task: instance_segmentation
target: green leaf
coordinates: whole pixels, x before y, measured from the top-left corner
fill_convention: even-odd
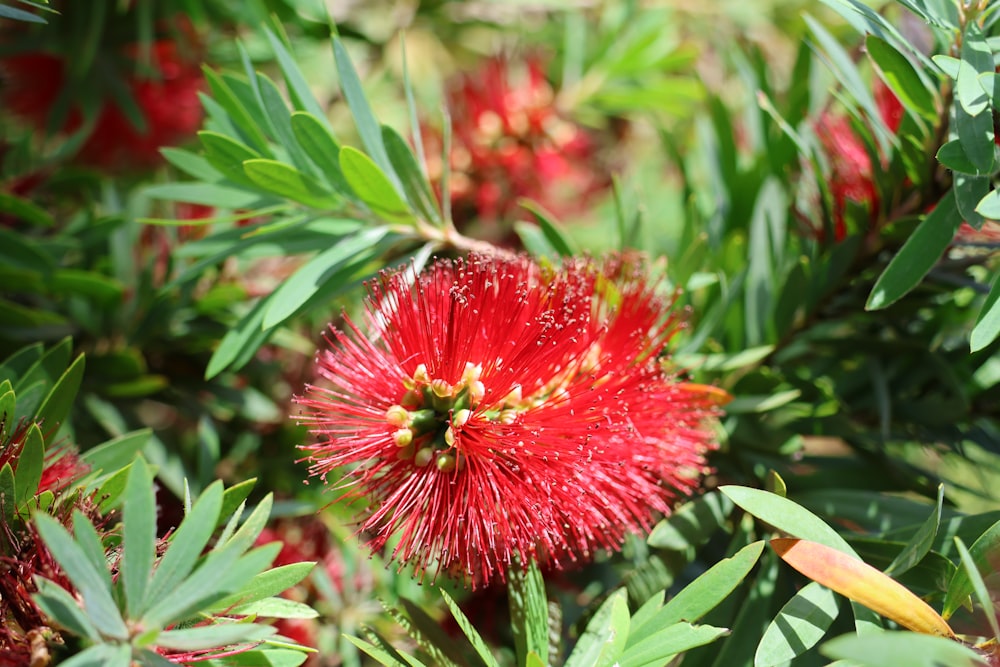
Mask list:
[[[340,146],[322,119],[301,111],[292,112],[290,120],[292,130],[297,141],[308,156],[318,168],[328,184],[332,187],[334,191],[344,196],[352,196],[353,193],[341,170],[339,159]]]
[[[995,571],[1000,560],[1000,520],[991,526],[977,538],[969,549],[969,553],[980,574]],[[966,600],[974,590],[973,584],[965,568],[959,567],[955,573],[952,579],[948,584],[947,591],[941,615],[947,620]]]
[[[865,305],[866,310],[875,310],[883,308],[893,303],[915,287],[937,262],[951,242],[963,220],[956,206],[954,190],[950,190],[918,226],[878,279]]]
[[[956,537],[955,542],[957,550],[960,556],[961,564],[960,570],[964,571],[972,587],[976,599],[979,603],[992,631],[992,638],[1000,638],[1000,626],[997,621],[996,612],[989,590],[978,570],[978,566],[960,538]]]
[[[131,646],[127,643],[101,643],[90,647],[67,659],[59,662],[60,667],[128,667],[132,666],[131,655]]]
[[[218,659],[195,663],[200,667],[299,667],[309,658],[310,653],[300,650],[277,648],[269,648],[262,650],[244,651]],[[274,640],[270,640],[265,644],[275,644]]]
[[[339,154],[339,164],[345,179],[359,199],[365,203],[373,212],[392,221],[410,221],[414,215],[399,193],[389,178],[369,156],[349,146],[343,146]]]
[[[24,437],[24,444],[21,452],[16,461],[17,467],[14,476],[14,487],[17,495],[13,497],[19,512],[29,499],[33,498],[38,493],[39,485],[44,467],[45,447],[44,437],[37,423],[33,423],[29,427]]]
[[[400,602],[405,612],[395,608],[387,608],[388,612],[416,643],[431,659],[436,667],[457,666],[465,663],[465,658],[454,638],[447,635],[437,622],[413,602],[403,598]]]
[[[44,17],[38,15],[18,8],[5,5],[0,5],[0,18],[4,18],[32,23],[46,24],[47,22]]]
[[[34,581],[38,591],[33,597],[43,612],[62,626],[78,636],[88,638],[94,641],[100,641],[100,634],[79,606],[76,599],[61,586],[42,577],[35,576]]]
[[[377,660],[379,664],[389,667],[410,667],[413,663],[403,661],[396,658],[393,654],[386,650],[364,640],[348,635],[345,638],[352,644],[369,656]]]
[[[737,505],[760,520],[792,536],[820,543],[848,554],[857,557],[856,553],[850,546],[836,531],[807,509],[790,500],[768,492],[747,487],[735,486],[723,486],[718,489]]]
[[[101,470],[108,474],[122,469],[131,464],[138,452],[142,450],[152,435],[152,429],[146,428],[121,435],[105,442],[81,454],[81,459],[95,471]]]
[[[530,651],[538,654],[544,662],[548,662],[548,604],[543,577],[536,561],[530,560],[525,568],[514,563],[508,570],[508,581],[507,585],[511,618],[511,629],[514,636],[515,651],[518,665],[524,665]]]
[[[695,500],[684,504],[654,527],[647,540],[649,546],[680,551],[688,548],[701,546],[713,535],[726,526],[728,519],[732,512],[733,504],[728,498],[717,491],[712,491]]]
[[[627,600],[627,592],[623,589],[618,589],[608,597],[591,618],[577,644],[565,662],[565,667],[610,667],[620,660],[624,652],[629,633],[630,621]]]
[[[81,353],[76,359],[64,372],[46,396],[38,410],[36,418],[44,427],[54,435],[71,410],[82,382],[84,371],[84,357]]]
[[[108,572],[98,570],[81,545],[77,543],[64,527],[55,519],[45,514],[39,513],[33,518],[39,534],[79,593],[83,601],[83,606],[91,620],[103,635],[124,641],[130,634],[111,595]],[[84,518],[83,523],[89,523]]]
[[[222,484],[220,480],[210,484],[200,496],[173,535],[166,551],[159,561],[141,606],[142,611],[133,608],[133,614],[137,613],[143,614],[152,606],[172,592],[177,590],[193,569],[216,527],[222,502]]]
[[[182,651],[195,651],[225,646],[231,644],[256,642],[261,641],[276,632],[275,627],[248,623],[219,623],[212,625],[207,625],[161,632],[157,637],[156,644],[162,647]]]
[[[529,199],[519,199],[518,204],[533,214],[546,240],[559,256],[566,257],[573,256],[577,252],[573,247],[572,242],[556,222],[553,215],[536,202]]]
[[[658,631],[681,621],[694,622],[698,620],[722,602],[736,587],[740,585],[757,562],[764,548],[764,541],[757,541],[744,547],[730,558],[726,558],[718,562],[676,594],[650,621]],[[633,629],[633,635],[640,637],[649,632],[649,627],[644,625]],[[628,641],[632,644],[632,635]]]
[[[444,589],[441,589],[442,598],[465,636],[470,642],[478,655],[487,667],[499,667],[499,664],[493,655],[488,646],[468,618],[462,611],[458,605],[447,593]]]
[[[159,152],[169,163],[181,171],[197,180],[212,183],[221,180],[222,176],[209,162],[205,157],[184,149],[168,147],[162,147]]]
[[[921,526],[904,548],[886,569],[886,573],[896,578],[916,565],[925,557],[932,547],[940,524],[944,495],[944,486],[939,484],[937,502],[931,514]]]
[[[971,667],[987,664],[985,660],[969,647],[945,638],[910,632],[888,632],[869,635],[844,635],[825,643],[819,651],[830,658],[848,660],[865,667],[884,667],[888,665],[905,665],[909,667]]]
[[[9,460],[0,469],[0,498],[16,498],[17,494],[14,471]],[[11,526],[16,525],[15,516],[17,510],[15,503],[11,503],[3,502],[0,507],[5,525]]]
[[[268,155],[268,142],[255,118],[250,112],[248,103],[252,103],[253,111],[262,115],[264,110],[259,108],[248,83],[230,76],[220,76],[205,65],[202,70],[214,98],[221,108],[227,113],[233,124],[243,135],[249,145],[258,152]]]
[[[275,327],[290,317],[318,291],[322,289],[329,281],[338,279],[341,270],[348,266],[352,266],[366,250],[375,246],[389,232],[388,228],[383,226],[369,229],[348,237],[315,256],[278,287],[268,300],[268,307],[262,318],[261,326],[265,329]]]
[[[247,209],[258,208],[274,200],[262,198],[259,193],[237,188],[211,183],[187,182],[177,182],[154,185],[143,189],[145,195],[152,198],[191,203],[226,209]]]
[[[282,597],[268,597],[256,601],[238,605],[229,609],[226,613],[233,616],[246,616],[289,619],[307,619],[319,617],[319,613],[310,606],[306,604]]]
[[[787,664],[818,643],[822,638],[839,613],[836,595],[829,589],[813,581],[797,592],[783,607],[764,633],[754,657],[754,667],[774,667]]]
[[[243,164],[244,172],[256,185],[270,192],[317,209],[334,209],[340,207],[340,199],[311,177],[291,166],[274,160],[264,159],[248,159]]]
[[[674,656],[694,648],[708,644],[729,633],[729,629],[703,625],[698,626],[687,623],[677,623],[660,630],[627,649],[617,664],[621,667],[660,667],[670,663]]]
[[[402,188],[394,172],[383,142],[379,123],[373,113],[365,95],[360,81],[347,52],[339,38],[333,37],[333,46],[335,62],[340,80],[341,89],[350,109],[361,140],[368,154],[393,185],[397,196],[402,192]]]
[[[411,206],[426,220],[441,225],[441,218],[435,198],[425,176],[408,144],[392,127],[382,125],[382,137],[389,159],[402,183],[403,190]]]
[[[199,131],[198,136],[204,149],[207,161],[218,171],[232,182],[245,187],[256,188],[257,184],[244,173],[243,164],[246,160],[261,159],[261,154],[242,143],[220,133],[208,131]]]
[[[271,302],[269,299],[260,299],[243,317],[238,323],[230,327],[216,348],[206,367],[205,378],[210,379],[216,376],[228,366],[238,364],[241,358],[247,356],[247,351],[254,351],[262,345],[272,333],[272,329],[266,329],[262,327],[264,316]]]
[[[0,193],[0,212],[38,227],[51,227],[55,224],[53,217],[42,208],[27,200],[8,193]]]
[[[244,589],[213,604],[207,611],[219,613],[235,605],[245,605],[280,594],[303,580],[316,565],[312,562],[298,562],[271,569],[254,577]]]
[[[985,348],[995,340],[1000,333],[1000,272],[998,272],[994,280],[987,298],[983,305],[970,338],[971,351],[975,352]]]
[[[976,210],[982,217],[994,220],[1000,219],[1000,190],[993,189],[982,198],[976,206]]]
[[[282,42],[269,28],[265,27],[264,33],[276,57],[291,98],[296,109],[309,113],[318,119],[326,120],[325,112],[316,100],[313,92],[296,62],[293,56]],[[325,127],[332,131],[328,122],[324,122]]]
[[[990,178],[986,176],[955,173],[953,177],[953,188],[955,193],[956,205],[963,220],[975,228],[980,229],[986,220],[975,210],[981,200],[988,195],[990,187]]]
[[[123,584],[127,610],[132,618],[139,617],[143,611],[144,600],[154,561],[156,545],[156,520],[157,510],[152,475],[144,460],[140,458],[132,465],[124,495],[122,542],[122,554],[120,564],[120,580]]]
[[[49,287],[52,292],[59,295],[88,297],[98,302],[104,307],[111,308],[120,303],[125,290],[124,286],[116,279],[89,271],[63,268],[57,270],[53,273],[49,282]]]
[[[275,83],[267,75],[257,72],[256,79],[258,98],[269,119],[277,141],[281,147],[285,150],[298,171],[305,173],[314,174],[313,166],[295,139],[291,126],[291,114]]]
[[[930,122],[937,122],[939,114],[937,110],[934,92],[922,81],[908,58],[887,42],[874,35],[867,35],[866,40],[866,53],[878,67],[884,81],[906,108],[911,109]]]
[[[969,174],[978,174],[978,169],[967,156],[962,146],[962,142],[956,139],[946,143],[941,146],[936,155],[939,162],[949,169],[955,172]],[[986,212],[980,211],[984,216],[989,217]]]

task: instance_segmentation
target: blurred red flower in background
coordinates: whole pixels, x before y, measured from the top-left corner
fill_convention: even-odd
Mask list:
[[[298,402],[306,411],[300,418],[319,439],[306,447],[312,474],[324,478],[337,471],[349,499],[371,499],[360,529],[376,551],[393,541],[391,558],[402,564],[413,563],[421,577],[430,569],[464,576],[474,586],[505,578],[508,566],[531,559],[556,567],[591,556],[595,550],[617,550],[627,533],[648,529],[658,513],[668,513],[675,499],[696,489],[713,441],[701,422],[714,412],[712,390],[682,382],[663,370],[658,356],[677,328],[677,319],[644,276],[640,261],[572,259],[559,268],[542,268],[528,259],[472,256],[466,261],[440,260],[415,280],[409,272],[386,272],[369,287],[366,333],[347,318],[344,330],[332,330],[331,348],[320,353],[317,368],[324,386],[309,386]]]
[[[44,52],[23,53],[6,57],[0,65],[3,86],[0,93],[4,106],[9,112],[37,130],[48,130],[54,114],[58,114],[56,131],[70,133],[82,128],[89,114],[93,114],[93,126],[75,157],[80,163],[108,170],[118,170],[138,167],[149,168],[161,164],[160,147],[182,143],[201,127],[202,111],[198,94],[203,87],[199,52],[188,53],[174,40],[161,39],[150,44],[150,72],[144,72],[136,65],[140,59],[140,47],[136,44],[127,45],[87,73],[81,84],[86,90],[76,90],[77,95],[93,95],[97,89],[102,95],[95,108],[87,108],[75,97],[71,100],[61,99],[68,90],[75,90],[69,83],[70,55]],[[143,119],[145,127],[138,127],[123,109],[121,99],[111,95],[110,77],[121,77],[121,93],[131,98]],[[63,112],[59,108],[64,104],[68,105]],[[114,67],[109,74],[107,66]]]
[[[610,183],[609,172],[601,167],[595,135],[563,116],[556,107],[554,91],[546,79],[541,60],[534,56],[518,62],[502,56],[487,59],[476,71],[459,75],[450,87],[447,97],[452,126],[451,174],[449,182],[453,219],[461,227],[477,222],[481,234],[496,240],[505,240],[510,231],[510,223],[522,215],[518,198],[530,198],[559,217],[584,211],[594,195],[604,190]],[[436,131],[426,126],[423,130],[426,139],[431,179],[439,186],[441,173],[441,135]]]
[[[847,116],[824,111],[814,124],[814,129],[830,165],[829,186],[832,198],[832,211],[835,241],[843,240],[848,234],[845,215],[849,201],[865,205],[874,220],[877,215],[880,202],[870,155],[864,141],[857,135]],[[874,88],[874,95],[881,119],[888,129],[895,133],[898,129],[905,110],[893,92],[879,81]],[[822,228],[813,224],[815,235],[822,237]]]

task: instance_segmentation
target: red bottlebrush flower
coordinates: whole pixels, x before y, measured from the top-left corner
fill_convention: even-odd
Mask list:
[[[833,203],[834,240],[843,240],[847,235],[845,216],[848,200],[865,205],[874,216],[879,206],[879,196],[874,180],[874,173],[871,157],[863,141],[856,133],[847,117],[824,111],[815,123],[815,131],[830,163],[829,182]],[[881,120],[891,132],[898,132],[905,110],[900,101],[888,87],[878,79],[874,87],[874,96]],[[816,236],[821,236],[820,229],[815,229]]]
[[[829,184],[833,201],[834,236],[836,240],[843,240],[847,235],[845,215],[848,200],[867,205],[871,211],[878,208],[878,194],[874,183],[871,160],[864,144],[857,135],[846,117],[824,112],[816,123],[816,131],[824,150],[830,162]]]
[[[198,93],[203,89],[203,78],[197,60],[181,54],[176,42],[161,39],[151,45],[152,75],[141,75],[132,71],[118,74],[144,118],[146,128],[135,127],[109,92],[101,99],[92,130],[76,156],[81,163],[110,170],[138,167],[149,168],[161,164],[160,147],[180,143],[194,134],[201,124],[202,112]],[[44,53],[28,53],[9,57],[2,63],[3,87],[2,102],[11,113],[40,130],[48,126],[52,112],[69,81],[67,56]],[[58,130],[69,133],[79,129],[85,120],[81,106],[71,106]],[[139,55],[139,47],[131,44],[118,55],[132,70]]]
[[[396,539],[390,556],[401,564],[413,563],[420,576],[430,569],[464,575],[474,585],[504,579],[509,565],[532,558],[555,567],[589,556],[596,550],[617,550],[627,533],[649,528],[657,514],[669,512],[674,500],[696,488],[712,439],[700,426],[712,410],[713,399],[663,371],[658,356],[676,329],[676,319],[635,264],[620,260],[569,260],[560,268],[541,268],[528,259],[473,256],[467,261],[440,260],[413,282],[407,272],[385,273],[369,287],[366,334],[348,319],[345,330],[332,331],[331,348],[318,357],[319,374],[328,385],[311,387],[296,401],[306,409],[301,419],[320,440],[306,447],[312,474],[322,477],[341,470],[348,498],[371,497],[361,528],[376,551]]]
[[[598,166],[596,142],[591,134],[561,115],[554,105],[554,91],[546,80],[540,59],[529,58],[519,64],[498,56],[487,60],[478,71],[460,76],[447,94],[453,131],[450,165],[452,177],[450,182],[453,218],[460,226],[476,221],[487,228],[481,231],[501,241],[510,229],[500,223],[509,223],[520,214],[519,198],[530,198],[557,215],[569,215],[584,210],[593,195],[611,183],[608,174]],[[440,155],[440,135],[425,127],[429,156]],[[431,164],[432,179],[439,178],[440,168]]]
[[[41,575],[57,583],[72,593],[74,589],[31,523],[20,513],[0,512],[0,641],[0,666],[34,664],[35,656],[47,656],[47,644],[60,642],[58,634],[47,626],[48,620],[31,597],[36,591],[34,576]],[[89,468],[66,446],[51,449],[45,455],[40,481],[31,494],[37,495],[47,491],[56,493],[56,500],[49,509],[64,523],[69,523],[73,510],[78,509],[92,519],[99,517],[96,504],[91,497],[72,494],[69,503],[60,498],[60,492],[85,474]],[[8,416],[0,416],[0,467],[10,464],[16,473],[24,450],[31,423],[24,420],[12,428],[7,425]],[[102,527],[107,519],[99,518],[96,523]],[[9,498],[0,502],[11,502]]]

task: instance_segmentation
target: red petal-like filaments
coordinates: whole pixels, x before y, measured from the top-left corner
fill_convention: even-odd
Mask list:
[[[644,278],[639,264],[618,258],[566,260],[560,267],[542,267],[527,258],[472,257],[464,261],[440,260],[414,280],[404,272],[386,272],[370,286],[366,328],[347,322],[344,332],[335,330],[317,362],[323,383],[309,387],[298,401],[317,442],[305,447],[313,474],[323,477],[338,469],[349,498],[368,500],[361,528],[377,551],[391,543],[392,558],[424,571],[459,573],[475,584],[504,579],[509,565],[531,558],[556,567],[589,556],[596,550],[618,549],[627,533],[649,529],[655,517],[696,486],[712,442],[702,423],[713,411],[711,400],[663,371],[658,356],[677,327],[669,305]]]

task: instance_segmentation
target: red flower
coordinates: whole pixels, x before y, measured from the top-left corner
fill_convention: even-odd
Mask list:
[[[554,105],[554,91],[546,80],[541,62],[535,57],[519,63],[498,57],[487,60],[477,71],[460,76],[449,92],[448,102],[453,128],[450,183],[453,217],[460,226],[476,220],[488,228],[482,231],[500,240],[510,231],[506,224],[523,214],[518,198],[531,198],[558,216],[569,215],[584,210],[592,195],[603,190],[610,182],[609,175],[596,164],[597,146],[592,135],[560,114]],[[425,127],[431,160],[440,154],[440,135]],[[433,179],[440,177],[440,167],[432,164],[430,171]]]
[[[162,39],[151,44],[152,74],[143,76],[133,71],[140,52],[137,44],[126,47],[114,57],[125,62],[129,72],[111,74],[123,78],[123,84],[141,112],[146,128],[136,127],[108,91],[99,101],[93,128],[77,154],[77,159],[84,164],[106,169],[121,169],[133,167],[153,167],[162,163],[159,147],[180,143],[192,135],[201,126],[202,112],[198,94],[203,87],[203,80],[197,59],[180,54],[177,43]],[[45,53],[27,53],[6,58],[2,67],[4,83],[3,103],[9,111],[39,130],[47,129],[52,114],[68,84],[68,56]],[[66,134],[82,127],[85,115],[82,106],[78,102],[69,109],[58,129]]]
[[[415,280],[407,272],[385,273],[369,287],[366,334],[348,318],[345,330],[332,331],[331,349],[320,353],[317,366],[327,386],[310,386],[298,401],[318,442],[305,447],[315,476],[341,471],[348,498],[371,497],[361,528],[377,551],[395,539],[390,556],[401,564],[414,563],[421,577],[428,569],[466,575],[474,586],[504,577],[507,566],[531,558],[556,567],[591,555],[597,549],[617,550],[627,533],[649,528],[657,514],[669,511],[675,499],[696,487],[712,442],[700,424],[712,411],[710,395],[663,372],[658,356],[676,329],[676,319],[634,262],[569,260],[560,268],[542,268],[528,260],[472,256],[468,261],[439,261]]]
[[[815,131],[829,162],[829,185],[833,202],[834,239],[838,241],[843,240],[848,234],[845,218],[848,201],[852,201],[866,206],[873,216],[877,214],[879,203],[878,191],[875,185],[872,161],[864,142],[856,133],[847,117],[824,111],[815,123]],[[898,131],[905,110],[893,92],[879,80],[874,86],[874,96],[881,120],[892,133]],[[816,229],[817,236],[821,236],[821,231]]]

